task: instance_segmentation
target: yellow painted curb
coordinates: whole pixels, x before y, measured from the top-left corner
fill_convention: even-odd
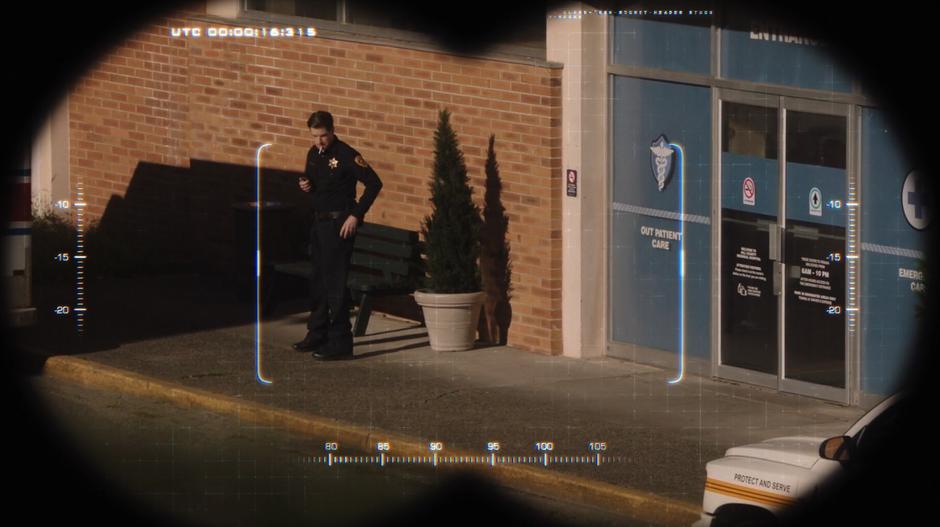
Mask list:
[[[365,452],[373,452],[375,443],[381,441],[390,442],[395,456],[423,456],[428,454],[427,441],[310,414],[275,408],[256,402],[184,386],[71,356],[57,356],[47,359],[43,369],[43,375],[65,379],[99,388],[110,389],[132,394],[163,399],[184,407],[199,408],[235,416],[240,419],[337,442]],[[686,527],[700,518],[701,507],[683,501],[662,497],[652,493],[525,465],[470,465],[465,467],[492,478],[510,488],[565,501],[590,505],[657,525]],[[479,457],[481,453],[448,448],[447,456]],[[440,469],[457,468],[439,464]]]

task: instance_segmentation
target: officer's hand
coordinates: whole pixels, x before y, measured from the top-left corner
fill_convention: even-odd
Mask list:
[[[340,231],[340,236],[345,239],[355,234],[358,223],[357,217],[350,215],[345,221]]]
[[[301,190],[305,192],[310,192],[311,190],[311,185],[309,179],[305,178],[306,177],[302,177],[300,178],[299,179],[299,185]]]

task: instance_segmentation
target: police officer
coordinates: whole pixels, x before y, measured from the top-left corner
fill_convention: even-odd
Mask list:
[[[313,351],[314,359],[327,360],[351,358],[353,354],[353,338],[349,316],[351,299],[347,283],[347,276],[357,228],[379,193],[382,183],[376,173],[358,152],[335,135],[332,114],[318,110],[309,117],[307,124],[315,143],[308,152],[304,176],[299,179],[299,188],[313,196],[313,222],[310,233],[311,262],[310,293],[310,312],[305,339],[292,345],[297,351]],[[361,181],[365,186],[364,196],[356,203],[356,181]]]

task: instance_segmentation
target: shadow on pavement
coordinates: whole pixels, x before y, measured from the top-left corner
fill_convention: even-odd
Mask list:
[[[355,355],[355,359],[361,359],[371,357],[379,356],[411,349],[426,347],[430,344],[428,340],[418,342],[394,348],[386,349],[358,354]]]
[[[32,326],[17,329],[13,334],[18,350],[24,352],[21,365],[29,373],[36,373],[36,367],[42,367],[42,357],[57,355],[76,355],[117,348],[124,343],[253,323],[255,319],[254,303],[238,301],[232,288],[221,278],[193,273],[168,275],[100,278],[87,281],[85,299],[87,310],[81,333],[75,317],[57,316],[54,312],[57,305],[66,304],[75,297],[71,284],[41,284],[34,289],[34,303],[37,308],[37,322]]]

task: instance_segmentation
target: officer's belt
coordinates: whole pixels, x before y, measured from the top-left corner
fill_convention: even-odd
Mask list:
[[[314,216],[317,221],[325,221],[335,219],[351,213],[347,209],[342,211],[335,211],[315,212]]]

